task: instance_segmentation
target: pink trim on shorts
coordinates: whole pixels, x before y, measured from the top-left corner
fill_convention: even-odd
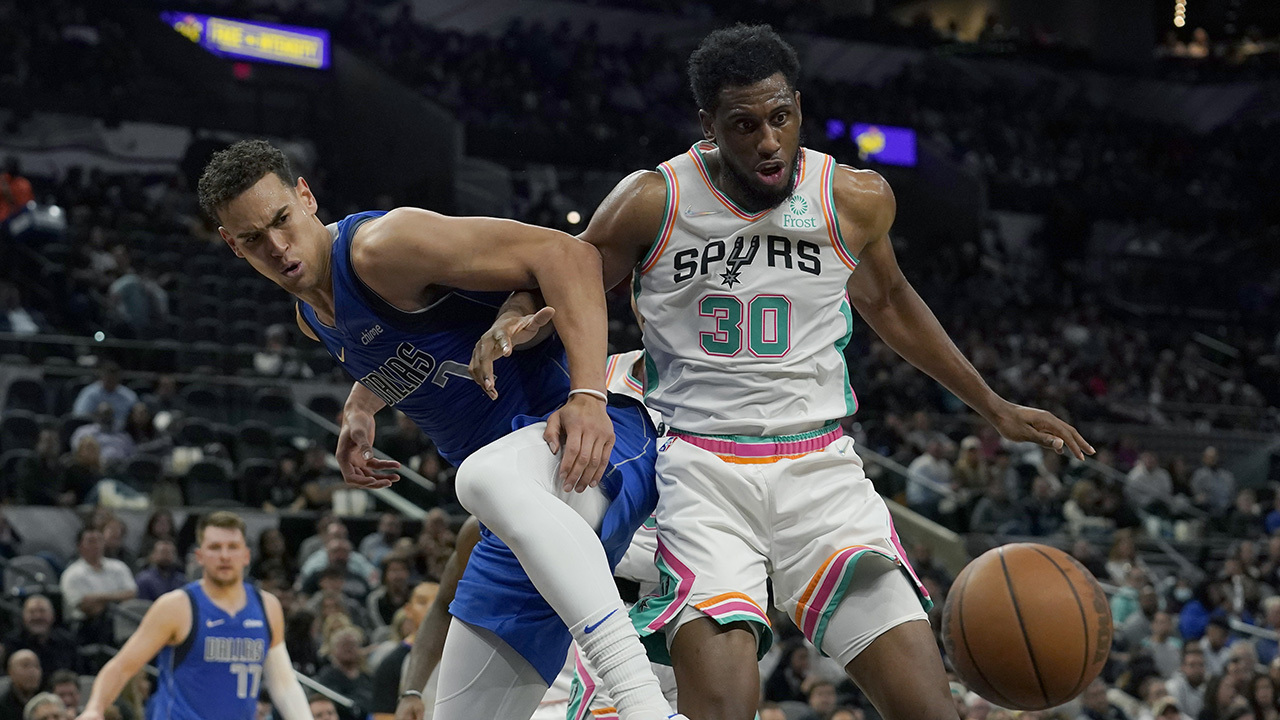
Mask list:
[[[594,680],[581,660],[580,651],[575,647],[575,666],[579,679],[583,686],[584,693],[579,706],[578,711],[575,715],[573,720],[581,720],[590,715],[590,704],[595,694],[596,684]]]
[[[678,578],[675,597],[671,604],[656,618],[646,626],[649,631],[656,631],[662,628],[684,607],[691,592],[696,575],[666,547],[661,535],[658,535],[658,542],[657,555]]]
[[[898,555],[898,559],[911,577],[916,585],[919,592],[923,599],[927,600],[929,604],[932,604],[932,600],[927,589],[910,563],[906,552],[900,541],[893,522],[891,513],[889,517],[890,540]]]
[[[745,458],[767,458],[785,456],[800,455],[821,450],[843,436],[843,430],[838,426],[829,432],[810,438],[795,441],[773,442],[739,442],[735,440],[672,432],[671,435],[700,448],[718,455]]]

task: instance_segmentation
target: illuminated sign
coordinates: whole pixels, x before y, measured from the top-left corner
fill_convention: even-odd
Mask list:
[[[846,136],[857,146],[860,157],[865,160],[872,160],[880,163],[913,167],[917,164],[916,132],[908,128],[860,123],[849,125],[838,119],[827,120],[826,128],[828,138],[834,140]]]
[[[184,12],[162,12],[161,19],[181,34],[216,55],[230,58],[268,62],[318,69],[329,67],[331,47],[329,33],[325,30],[260,22],[254,22]]]

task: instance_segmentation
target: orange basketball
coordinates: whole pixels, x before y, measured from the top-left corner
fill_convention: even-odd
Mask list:
[[[991,549],[967,565],[956,579],[944,608],[942,630],[945,648],[957,673],[970,688],[994,704],[1011,709],[1038,710],[1060,705],[1080,694],[1100,672],[1108,656],[1114,630],[1106,595],[1092,574],[1068,554],[1043,544],[1019,543]]]

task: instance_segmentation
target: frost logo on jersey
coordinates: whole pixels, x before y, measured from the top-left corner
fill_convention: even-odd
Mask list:
[[[367,329],[361,334],[362,345],[368,345],[373,339],[382,334],[383,330],[380,325],[375,325],[372,327]]]
[[[789,202],[788,212],[784,213],[782,220],[782,227],[792,229],[815,229],[817,225],[817,219],[808,216],[810,204],[804,196],[798,195],[792,195]]]

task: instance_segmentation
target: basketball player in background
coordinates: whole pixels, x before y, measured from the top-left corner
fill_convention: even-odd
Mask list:
[[[461,503],[485,525],[449,608],[454,618],[443,651],[435,714],[440,720],[477,717],[526,720],[561,667],[572,639],[595,663],[627,720],[662,720],[671,714],[609,573],[656,502],[652,464],[656,455],[656,432],[639,402],[607,397],[603,383],[607,327],[597,251],[561,232],[493,218],[454,218],[415,208],[355,213],[327,227],[317,216],[318,203],[304,179],[294,177],[282,152],[262,141],[243,141],[213,156],[197,185],[201,204],[233,252],[298,299],[298,324],[357,379],[345,406],[336,454],[347,483],[373,488],[390,486],[398,463],[373,459],[374,413],[389,404],[399,408],[430,436],[444,458],[459,467],[455,485]],[[555,311],[555,334],[505,363],[500,374],[501,398],[492,402],[466,375],[472,351],[509,291],[537,286]],[[596,283],[579,281],[594,272]]]
[[[668,654],[676,672],[682,712],[697,720],[749,720],[756,710],[759,690],[758,662],[773,640],[766,612],[766,581],[771,579],[777,603],[821,652],[839,661],[887,720],[955,720],[957,714],[926,614],[932,602],[907,562],[887,508],[864,474],[861,461],[836,421],[856,411],[843,351],[852,334],[852,306],[891,348],[953,392],[1012,442],[1031,441],[1080,458],[1093,450],[1070,425],[1041,410],[1016,405],[997,396],[958,350],[898,267],[888,233],[896,211],[892,190],[878,173],[841,166],[829,156],[800,147],[801,114],[798,55],[770,27],[742,25],[710,33],[690,58],[689,73],[705,140],[653,170],[628,175],[604,200],[581,237],[601,250],[606,288],[634,273],[636,303],[645,320],[646,403],[661,414],[668,428],[658,456],[658,566],[664,577],[658,592],[636,604],[632,616],[654,655]],[[531,294],[510,297],[507,311],[528,315],[538,310]]]
[[[202,578],[161,596],[152,604],[138,627],[118,653],[100,670],[79,720],[102,720],[105,709],[114,703],[124,686],[154,657],[160,674],[151,703],[153,717],[165,720],[255,720],[260,687],[266,687],[278,714],[285,720],[313,720],[305,695],[295,676],[285,644],[283,614],[279,599],[246,582],[243,575],[251,560],[243,520],[233,513],[221,511],[202,517],[198,525],[196,559],[202,570]]]

